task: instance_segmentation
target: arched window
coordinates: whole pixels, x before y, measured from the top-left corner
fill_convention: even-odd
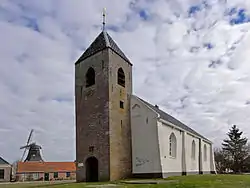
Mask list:
[[[122,68],[119,68],[118,71],[118,78],[117,76],[118,80],[117,81],[119,85],[122,85],[120,86],[125,87],[125,76],[124,72]]]
[[[90,67],[87,72],[85,77],[86,81],[86,87],[89,87],[95,84],[95,72],[93,68],[91,67]]]
[[[169,138],[169,154],[170,156],[175,158],[176,157],[177,147],[177,140],[175,135],[173,134],[175,133],[171,133],[170,137]]]
[[[195,149],[196,145],[195,147],[195,141],[193,139],[192,144],[191,158],[194,160],[195,160],[195,151],[196,147]]]
[[[207,148],[205,143],[204,148],[204,161],[207,161]]]

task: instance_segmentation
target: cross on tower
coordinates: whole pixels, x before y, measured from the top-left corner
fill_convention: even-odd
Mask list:
[[[105,22],[106,14],[106,10],[107,9],[103,8],[103,28],[102,28],[104,32],[105,28]]]

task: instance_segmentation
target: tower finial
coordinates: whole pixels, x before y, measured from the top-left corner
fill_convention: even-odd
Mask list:
[[[103,26],[102,30],[104,31],[105,30],[105,26],[106,22],[105,24],[106,19],[105,21],[106,15],[106,8],[103,8]]]

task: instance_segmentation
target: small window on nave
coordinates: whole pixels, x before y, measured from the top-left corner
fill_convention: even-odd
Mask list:
[[[176,158],[177,146],[177,140],[175,135],[173,134],[175,133],[171,133],[170,137],[169,138],[169,155],[172,157]]]
[[[207,161],[207,147],[205,143],[204,148],[204,161]]]
[[[87,72],[85,77],[86,81],[86,87],[89,87],[95,84],[95,70],[91,67],[90,67]]]
[[[195,141],[193,139],[192,144],[191,153],[191,157],[194,161],[195,159],[195,151],[196,147],[195,149],[196,145],[195,147]]]
[[[123,87],[125,87],[125,76],[124,72],[122,68],[119,68],[118,71],[117,77],[118,81],[117,79],[118,85],[119,85]]]

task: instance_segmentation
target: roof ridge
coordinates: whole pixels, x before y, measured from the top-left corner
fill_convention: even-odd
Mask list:
[[[110,41],[109,43],[108,33],[105,31],[103,31],[104,36],[106,45],[106,47],[110,47]]]
[[[166,112],[157,107],[156,107],[150,103],[141,98],[136,96],[138,98],[144,102],[144,103],[150,107],[160,115],[160,118],[165,120],[177,126],[182,129],[187,130],[185,131],[192,133],[190,134],[194,134],[210,142],[211,142],[210,140],[200,134],[196,131],[180,121],[180,120],[177,119]]]

